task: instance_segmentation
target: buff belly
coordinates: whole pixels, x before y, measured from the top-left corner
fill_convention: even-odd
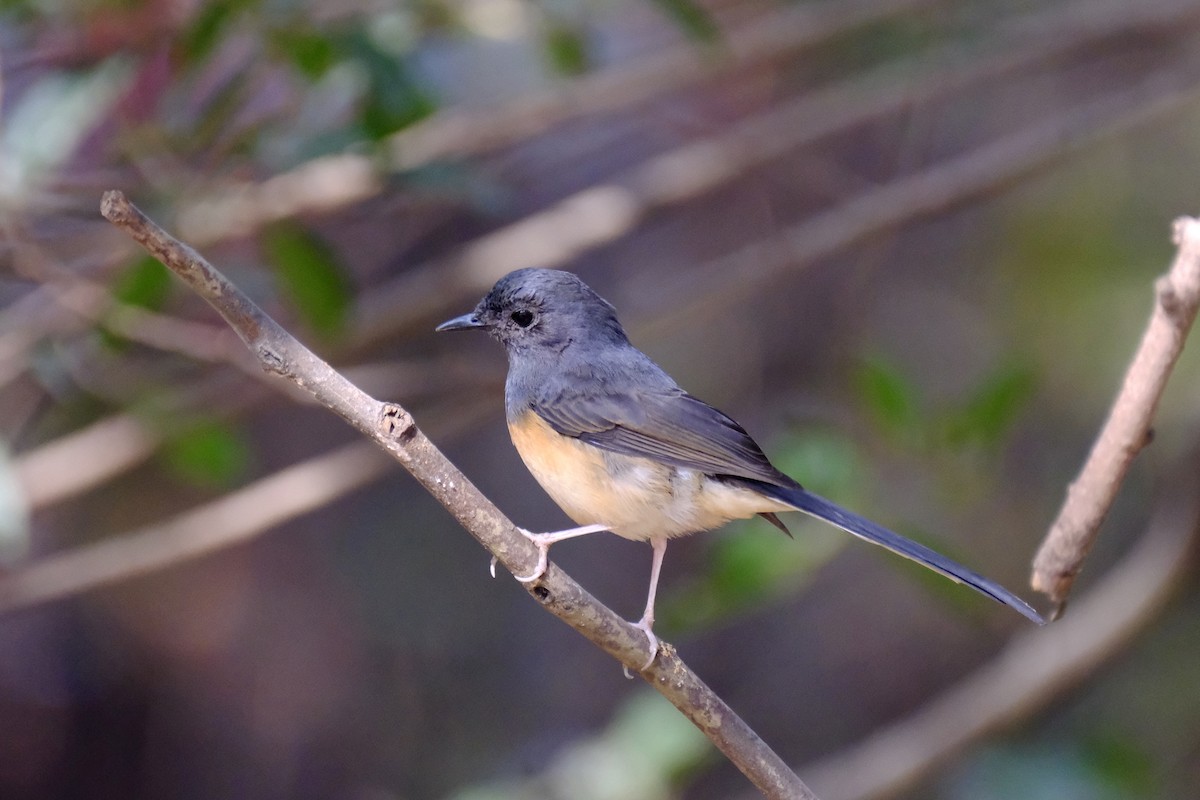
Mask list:
[[[716,528],[733,519],[750,517],[759,513],[789,510],[787,506],[750,490],[717,480],[695,470],[679,468],[649,459],[609,452],[557,433],[535,413],[528,412],[508,424],[512,441],[526,466],[554,501],[579,525],[600,524],[626,539],[643,540],[674,537]]]

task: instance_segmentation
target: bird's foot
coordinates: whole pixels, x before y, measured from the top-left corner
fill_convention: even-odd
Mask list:
[[[534,533],[519,527],[518,531],[536,547],[538,552],[538,560],[533,572],[526,576],[513,575],[520,583],[530,583],[540,578],[546,571],[548,567],[548,554],[550,546],[556,541],[554,533]]]
[[[598,524],[594,524],[560,531],[545,533],[533,533],[520,527],[516,529],[538,549],[538,560],[533,572],[526,576],[513,576],[519,581],[527,584],[537,580],[543,576],[548,567],[548,554],[550,546],[559,541],[592,533],[608,530],[606,526]],[[493,559],[492,569],[494,574],[495,563]]]
[[[648,640],[650,648],[650,655],[648,659],[639,671],[644,671],[650,668],[656,659],[660,648],[659,640],[652,630],[653,624],[653,619],[644,617],[636,623],[632,623],[634,627],[644,632]],[[626,677],[630,678],[634,677],[630,673],[628,667],[623,668]]]

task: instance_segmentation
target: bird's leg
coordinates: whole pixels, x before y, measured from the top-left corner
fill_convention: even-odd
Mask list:
[[[513,576],[522,583],[530,583],[541,577],[548,568],[548,552],[551,545],[560,541],[597,532],[608,530],[607,526],[598,524],[589,525],[555,532],[541,533],[533,533],[522,528],[517,529],[538,549],[538,562],[533,572],[527,576]],[[494,559],[493,561],[493,578],[494,574]]]
[[[647,602],[642,619],[633,625],[645,633],[649,641],[651,652],[649,659],[641,669],[646,670],[654,663],[659,647],[659,640],[653,632],[655,597],[661,569],[668,540],[664,538],[652,540],[653,556],[650,584]]]

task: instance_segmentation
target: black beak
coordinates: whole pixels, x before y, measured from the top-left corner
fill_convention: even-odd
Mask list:
[[[484,323],[480,321],[475,312],[472,312],[444,322],[435,328],[435,332],[476,329],[485,327]]]

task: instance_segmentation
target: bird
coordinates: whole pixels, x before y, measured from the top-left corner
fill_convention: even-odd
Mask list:
[[[683,390],[658,364],[631,343],[612,306],[571,271],[526,267],[506,274],[469,312],[436,326],[436,332],[482,329],[503,345],[509,361],[504,393],[506,421],[513,445],[533,477],[578,527],[541,534],[519,529],[537,547],[538,561],[530,575],[514,576],[525,585],[536,581],[546,572],[551,544],[603,530],[652,545],[650,588],[642,618],[633,625],[646,635],[651,653],[641,671],[651,668],[661,646],[653,630],[656,593],[668,540],[717,528],[732,520],[760,516],[790,535],[777,513],[800,511],[905,557],[1008,606],[1040,626],[1044,618],[1025,601],[993,581],[924,546],[813,493],[773,466],[758,443],[733,418]]]

